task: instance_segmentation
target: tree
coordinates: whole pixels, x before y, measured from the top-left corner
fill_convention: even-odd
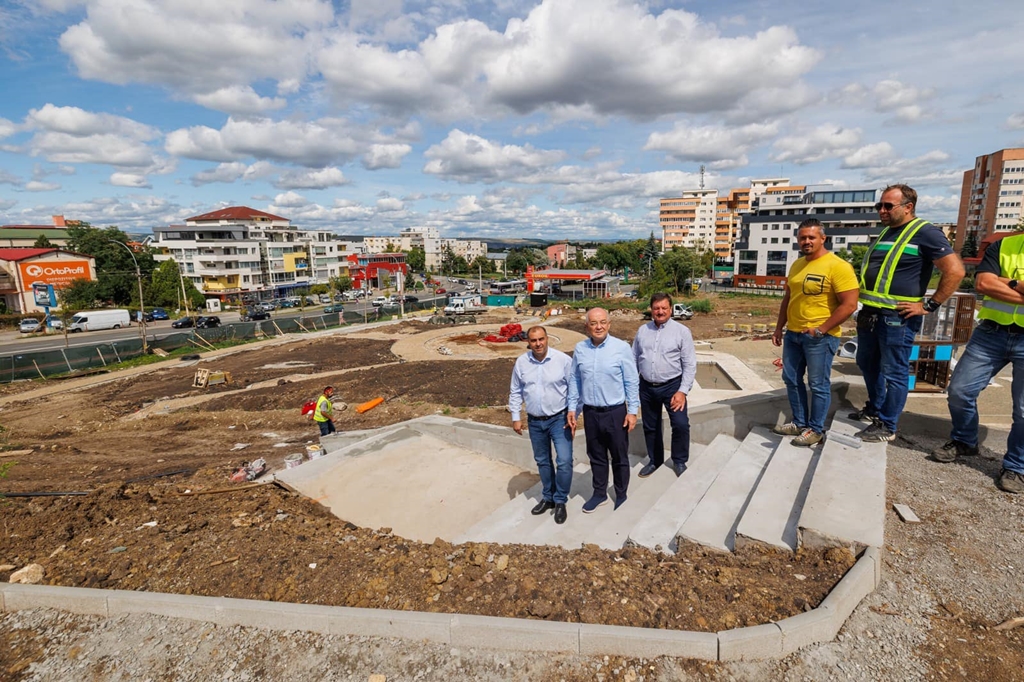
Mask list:
[[[92,256],[95,260],[97,275],[98,290],[97,299],[103,301],[109,301],[117,305],[131,305],[138,306],[138,286],[136,276],[136,261],[145,286],[156,266],[155,262],[150,252],[129,252],[127,235],[115,226],[99,229],[84,223],[67,227],[69,250]]]
[[[339,292],[343,292],[352,289],[353,287],[351,278],[346,276],[331,277],[330,284],[333,289]]]
[[[406,264],[408,265],[409,269],[415,272],[423,272],[425,269],[425,251],[423,247],[417,246],[412,246],[406,255]]]
[[[978,256],[978,240],[976,231],[972,230],[967,233],[963,247],[960,254],[962,258],[972,258]]]
[[[76,279],[67,285],[57,290],[58,298],[62,311],[81,310],[94,308],[101,303],[100,285],[98,281],[83,279]]]
[[[52,248],[52,244],[46,236],[45,234],[40,234],[36,240],[34,244],[34,248]]]
[[[652,231],[642,251],[641,258],[641,263],[649,276],[653,273],[654,265],[660,256],[661,250],[654,236]]]
[[[486,256],[482,255],[476,257],[470,265],[471,271],[484,273],[488,273],[492,272],[492,263]]]
[[[839,257],[851,263],[855,273],[859,273],[863,259],[868,249],[867,245],[855,244],[846,249],[840,250],[833,252]]]
[[[146,293],[146,299],[147,307],[185,308],[182,302],[182,286],[184,286],[189,308],[198,309],[205,305],[205,296],[196,289],[191,279],[182,278],[179,271],[179,265],[172,259],[160,263],[152,274]]]

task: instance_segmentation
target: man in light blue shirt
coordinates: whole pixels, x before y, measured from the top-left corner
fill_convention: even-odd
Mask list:
[[[671,454],[673,470],[678,477],[686,470],[689,455],[690,429],[687,406],[687,397],[694,383],[696,372],[696,355],[692,335],[688,328],[672,319],[672,300],[666,293],[655,293],[650,299],[651,321],[638,330],[632,345],[640,377],[639,392],[642,410],[642,420],[649,462],[638,474],[642,478],[649,476],[664,463],[664,445],[662,425],[663,406],[667,410],[672,429]]]
[[[557,524],[563,524],[567,517],[566,503],[572,479],[572,439],[575,431],[567,425],[566,417],[571,358],[563,352],[548,347],[548,337],[544,326],[533,326],[527,332],[528,352],[518,358],[514,366],[510,386],[509,410],[512,416],[512,428],[519,435],[523,433],[522,408],[525,401],[528,417],[528,430],[543,489],[542,498],[532,510],[532,514],[539,515],[554,508],[554,519]],[[556,458],[554,467],[551,452],[553,442]]]
[[[601,308],[592,308],[586,315],[586,329],[589,339],[578,343],[575,347],[569,385],[567,421],[574,433],[577,423],[577,414],[583,413],[588,456],[590,460],[594,491],[592,496],[583,506],[583,513],[591,513],[608,502],[607,489],[610,457],[615,494],[615,509],[619,508],[626,500],[629,480],[628,434],[635,427],[639,405],[637,368],[629,344],[609,335],[610,323],[608,312]]]

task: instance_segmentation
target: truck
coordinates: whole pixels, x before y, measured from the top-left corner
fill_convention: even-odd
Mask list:
[[[488,310],[486,306],[482,305],[482,300],[479,294],[469,295],[452,296],[443,310],[444,314],[449,315],[472,315],[485,313]]]
[[[130,315],[127,309],[109,309],[107,310],[83,311],[74,315],[68,327],[69,332],[93,331],[108,329],[117,329],[130,326]]]

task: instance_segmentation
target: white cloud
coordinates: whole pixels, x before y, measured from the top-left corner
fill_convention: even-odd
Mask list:
[[[110,175],[110,184],[116,186],[138,188],[151,188],[152,186],[149,182],[145,174],[121,172],[116,172]]]
[[[250,86],[235,85],[221,88],[213,92],[194,95],[193,100],[197,103],[208,108],[235,115],[259,114],[274,110],[283,109],[287,104],[287,100],[283,98],[272,98],[259,96]]]
[[[151,149],[139,141],[112,134],[96,134],[84,136],[53,132],[35,134],[28,144],[32,154],[42,156],[51,162],[60,163],[93,163],[129,167],[144,167],[155,163],[156,159]]]
[[[232,162],[230,163],[222,163],[214,168],[199,172],[193,175],[190,179],[192,185],[197,187],[207,184],[219,182],[224,183],[233,183],[244,175],[248,167],[246,164],[239,162]]]
[[[887,142],[881,142],[866,145],[845,156],[841,165],[842,168],[852,169],[873,167],[881,165],[892,159],[896,156],[893,147]]]
[[[26,118],[26,125],[31,128],[81,137],[96,135],[117,135],[131,140],[148,141],[158,137],[159,133],[155,128],[124,117],[103,113],[89,112],[77,107],[67,106],[62,107],[47,103],[40,109],[31,109]]]
[[[342,119],[321,119],[309,122],[287,120],[275,121],[269,119],[239,120],[231,117],[221,130],[201,126],[173,131],[167,135],[165,148],[169,153],[190,158],[215,161],[232,161],[250,157],[317,168],[349,160],[365,148],[365,143],[355,137],[350,125]]]
[[[362,162],[364,168],[371,170],[375,170],[387,168],[399,168],[404,157],[412,151],[412,146],[405,144],[374,144],[367,153],[363,155]]]
[[[291,207],[301,207],[310,203],[305,197],[295,192],[289,191],[284,193],[279,194],[275,197],[273,202],[275,206],[288,208]]]
[[[18,126],[10,120],[4,118],[0,118],[0,139],[11,136],[18,131]]]
[[[933,98],[935,94],[934,89],[925,89],[907,85],[897,80],[887,79],[876,84],[872,91],[875,98],[875,108],[878,112],[895,114],[894,122],[905,123],[915,123],[929,114],[920,104]]]
[[[32,192],[53,191],[61,188],[61,185],[56,183],[50,183],[32,180],[24,185],[24,190]]]
[[[493,182],[512,179],[542,168],[548,167],[564,158],[564,152],[558,151],[538,150],[531,146],[502,145],[454,128],[441,143],[431,146],[423,155],[429,160],[423,169],[425,173],[463,182]]]
[[[378,212],[394,212],[404,210],[404,204],[400,199],[392,197],[383,197],[385,198],[378,199],[376,203],[376,208]]]
[[[915,212],[920,215],[935,214],[941,214],[945,215],[954,214],[959,211],[960,201],[960,197],[956,195],[950,195],[942,196],[919,194],[917,203],[915,208]]]
[[[1006,121],[1006,127],[1016,130],[1024,129],[1024,112],[1016,113],[1009,116]]]
[[[667,132],[655,132],[650,135],[643,149],[667,152],[671,158],[682,161],[706,162],[718,169],[741,167],[747,164],[746,152],[777,135],[779,127],[775,124],[753,124],[735,127],[713,125],[699,126],[692,126],[684,122],[677,122],[672,130]]]
[[[20,186],[24,183],[21,178],[2,169],[0,169],[0,184],[7,184],[15,186]]]
[[[282,174],[273,184],[277,189],[315,189],[320,190],[332,187],[341,186],[349,183],[340,169],[332,167],[315,170],[291,171]]]
[[[861,135],[860,129],[843,127],[831,123],[820,125],[815,128],[777,139],[773,145],[774,152],[772,159],[778,162],[787,162],[802,165],[818,162],[828,158],[844,156],[851,153],[859,142]]]

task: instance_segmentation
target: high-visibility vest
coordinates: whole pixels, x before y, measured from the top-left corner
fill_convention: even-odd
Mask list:
[[[999,263],[1001,271],[1001,276],[1012,279],[1016,277],[1018,273],[1024,272],[1024,235],[1015,235],[1001,240],[999,247]],[[981,309],[978,314],[979,319],[988,319],[1002,325],[1016,324],[1024,327],[1024,306],[1012,304],[985,296],[983,300]]]
[[[885,228],[873,242],[864,256],[859,279],[860,291],[859,300],[867,305],[888,309],[895,309],[900,302],[920,302],[924,300],[923,295],[912,297],[894,295],[890,293],[898,262],[909,245],[912,238],[928,222],[918,217],[903,227],[896,241],[891,244],[880,247],[880,242],[890,228]],[[872,252],[878,248],[888,249],[872,287],[867,287],[866,278]]]
[[[318,398],[313,417],[314,421],[321,422],[326,422],[330,417],[332,410],[332,402],[324,395],[322,395]]]

